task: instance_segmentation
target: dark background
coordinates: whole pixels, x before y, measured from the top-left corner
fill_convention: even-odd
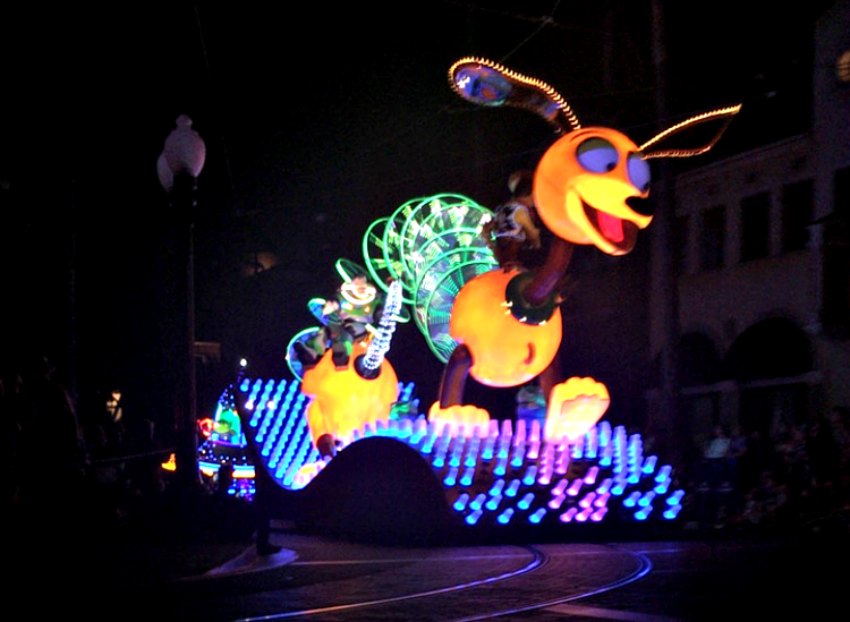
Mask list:
[[[639,143],[680,119],[716,106],[745,102],[744,110],[710,157],[719,157],[808,129],[813,21],[828,2],[791,3],[780,10],[774,2],[663,3],[664,35],[654,46],[666,60],[666,119],[656,119],[658,87],[654,72],[651,2],[584,1],[351,3],[340,7],[317,3],[120,3],[96,6],[9,6],[1,10],[2,102],[0,113],[0,246],[2,257],[3,359],[48,355],[81,401],[115,385],[124,389],[135,409],[156,419],[167,416],[169,361],[178,355],[181,285],[173,262],[177,220],[156,177],[156,161],[178,115],[187,113],[206,142],[207,160],[200,177],[196,235],[197,339],[222,343],[222,363],[199,369],[200,410],[207,413],[243,354],[257,375],[285,375],[284,349],[291,335],[314,323],[305,306],[311,296],[327,295],[337,283],[332,264],[339,256],[362,262],[360,243],[369,223],[414,197],[456,191],[492,208],[506,196],[505,178],[518,167],[532,167],[555,135],[544,121],[524,111],[479,109],[460,101],[447,84],[450,63],[465,55],[481,55],[548,82],[566,97],[584,125],[604,124],[623,130]],[[412,323],[399,328],[391,357],[401,380],[416,380],[427,403],[431,401],[442,368]],[[613,355],[630,344],[604,338],[599,352],[576,352],[576,361]],[[250,269],[259,252],[274,253],[280,263],[263,271]],[[625,268],[647,260],[645,236],[634,254],[621,259]],[[578,270],[588,253],[576,254]]]

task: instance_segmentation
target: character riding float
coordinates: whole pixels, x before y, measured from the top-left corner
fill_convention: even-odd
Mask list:
[[[392,366],[385,358],[402,303],[399,283],[389,284],[386,302],[379,295],[377,288],[368,281],[363,269],[346,278],[338,289],[337,298],[323,301],[314,298],[307,306],[321,309],[322,328],[314,329],[304,341],[295,340],[292,345],[303,371],[302,392],[311,398],[307,411],[308,425],[315,445],[322,457],[335,456],[338,443],[350,439],[354,431],[389,417],[392,406],[398,399],[398,379]]]

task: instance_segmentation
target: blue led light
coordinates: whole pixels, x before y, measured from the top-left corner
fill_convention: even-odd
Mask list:
[[[623,506],[627,508],[631,508],[636,506],[641,497],[641,493],[638,491],[634,491],[625,498],[623,502]]]
[[[465,517],[465,522],[470,525],[475,525],[481,517],[482,513],[481,509],[477,509]]]
[[[669,465],[665,465],[660,468],[658,473],[656,476],[655,480],[657,483],[661,483],[666,480],[670,478],[672,467]]]
[[[466,493],[462,493],[454,502],[453,507],[456,511],[461,511],[465,510],[470,496]]]
[[[528,519],[530,523],[535,524],[539,524],[542,520],[546,514],[546,508],[540,508],[529,515]]]
[[[684,490],[679,489],[674,492],[667,500],[667,504],[673,506],[677,505],[681,505],[681,502],[684,495]]]
[[[500,478],[496,480],[491,488],[490,487],[489,494],[493,496],[501,493],[504,488],[505,484],[505,480]]]
[[[655,498],[656,494],[654,491],[648,491],[641,497],[638,503],[642,507],[649,507],[653,499]]]
[[[517,503],[517,507],[520,509],[525,510],[529,509],[531,505],[534,500],[534,493],[526,493]]]
[[[462,475],[460,479],[460,484],[467,487],[472,485],[474,479],[475,469],[474,467],[470,467],[465,470]]]
[[[457,481],[457,473],[458,471],[456,467],[449,468],[449,470],[445,477],[444,476],[443,482],[446,487],[451,487],[455,485]]]
[[[642,472],[647,475],[651,474],[654,470],[657,462],[657,457],[653,455],[646,457],[642,468]]]

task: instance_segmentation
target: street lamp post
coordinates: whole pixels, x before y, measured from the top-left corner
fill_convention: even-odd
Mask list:
[[[160,182],[169,195],[170,204],[181,227],[181,234],[177,237],[185,246],[180,260],[185,262],[185,314],[182,321],[185,340],[182,359],[177,366],[178,372],[175,378],[177,389],[174,396],[174,426],[176,438],[175,455],[178,481],[189,486],[199,482],[197,458],[197,403],[195,357],[194,214],[197,202],[197,179],[204,165],[206,152],[204,142],[198,133],[192,129],[192,121],[187,115],[180,115],[176,121],[176,127],[165,140],[164,149],[157,162],[157,170]]]

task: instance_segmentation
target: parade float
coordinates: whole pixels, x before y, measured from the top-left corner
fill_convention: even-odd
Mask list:
[[[474,106],[525,108],[553,126],[556,137],[533,171],[533,201],[542,224],[553,236],[539,265],[499,264],[484,232],[497,213],[464,195],[445,193],[410,200],[365,228],[362,263],[341,258],[336,264],[342,282],[335,298],[306,301],[318,324],[297,331],[285,349],[288,378],[240,377],[222,398],[238,417],[246,445],[253,450],[255,475],[272,514],[308,530],[362,537],[473,539],[482,534],[554,534],[572,539],[585,536],[676,521],[686,494],[669,463],[645,449],[641,433],[604,420],[612,397],[604,384],[591,377],[558,378],[557,357],[564,331],[559,288],[576,245],[588,245],[612,257],[629,253],[653,216],[638,205],[649,198],[651,158],[690,157],[710,150],[741,107],[736,106],[710,111],[680,122],[640,144],[612,127],[583,127],[565,99],[549,85],[483,58],[462,58],[449,68],[449,87]],[[411,319],[444,369],[437,397],[417,395],[414,382],[399,380],[390,361],[406,353],[391,349],[394,327]],[[544,418],[494,419],[485,408],[464,401],[468,377],[488,387],[540,386]],[[686,148],[666,145],[696,126],[711,128],[710,137]]]

